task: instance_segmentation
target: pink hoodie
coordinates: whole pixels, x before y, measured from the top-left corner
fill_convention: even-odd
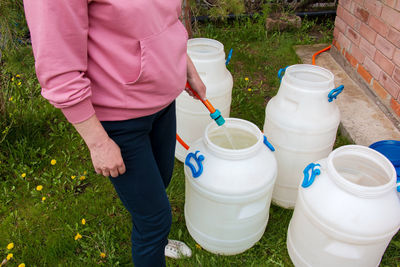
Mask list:
[[[186,82],[186,54],[187,32],[179,20],[181,0],[34,0],[23,0],[27,21],[30,29],[37,76],[42,88],[42,95],[56,107],[61,108],[64,114],[71,123],[77,123],[88,120],[95,112],[100,121],[124,120],[149,115],[162,109],[174,100],[183,90]]]

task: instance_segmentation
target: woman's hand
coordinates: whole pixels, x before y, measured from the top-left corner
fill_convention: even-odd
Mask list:
[[[189,56],[187,56],[187,80],[192,88],[194,90],[195,90],[202,100],[206,100],[206,87],[202,81],[194,65]],[[186,89],[187,92],[193,97],[197,99],[197,98],[190,89]]]
[[[95,169],[96,173],[101,174],[105,176],[109,176],[116,177],[124,173],[125,173],[126,169],[122,157],[119,146],[108,136],[101,124],[95,115],[85,121],[80,123],[74,124],[74,126],[78,132],[84,140],[88,147],[90,151],[92,162]]]

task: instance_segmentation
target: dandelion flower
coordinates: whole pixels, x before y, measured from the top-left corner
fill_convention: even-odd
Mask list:
[[[86,178],[84,175],[82,177],[81,175],[79,179],[81,180],[85,180]]]
[[[248,88],[248,91],[251,92],[253,90],[250,88]]]
[[[86,224],[86,220],[83,218],[81,221],[82,225],[85,225]]]
[[[245,77],[245,81],[248,81],[250,79],[247,77]]]
[[[55,165],[56,164],[56,160],[54,159],[52,159],[50,163],[52,164],[50,165]]]
[[[46,197],[42,197],[42,202],[46,200]]]
[[[202,249],[202,247],[198,244],[196,242],[195,247],[198,249]]]
[[[38,185],[36,188],[37,191],[41,191],[43,188],[43,186],[42,185]]]
[[[82,238],[82,234],[81,236],[78,232],[74,238],[76,240],[77,240]]]
[[[11,253],[9,253],[6,258],[8,262],[11,258],[13,258],[13,254]]]
[[[20,86],[21,84],[21,82],[18,82],[17,85]]]
[[[20,76],[21,75],[17,74],[16,77],[19,78]]]
[[[10,96],[9,101],[12,101],[13,99],[13,97],[11,97]]]
[[[14,77],[13,78],[12,76],[11,81],[14,81]]]
[[[25,267],[25,265],[26,264],[22,263],[17,266],[19,267]]]
[[[71,176],[72,181],[73,180],[77,177],[73,175],[74,176]]]
[[[26,176],[26,173],[22,173],[21,176],[23,178],[27,177]]]
[[[83,175],[86,175],[87,173],[87,171],[85,171],[84,170]]]
[[[106,256],[107,255],[103,252],[101,252],[100,255],[101,258],[105,258]]]
[[[10,243],[7,245],[7,249],[10,250],[14,248],[14,243]]]

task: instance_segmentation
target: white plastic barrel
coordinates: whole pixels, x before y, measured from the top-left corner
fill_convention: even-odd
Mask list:
[[[277,168],[275,157],[273,153],[265,144],[264,137],[260,130],[250,122],[239,119],[228,118],[224,127],[218,127],[214,121],[208,125],[202,138],[194,142],[191,146],[185,162],[185,213],[186,225],[191,236],[205,249],[213,253],[228,255],[238,254],[252,247],[262,236],[265,230],[268,220],[273,187],[276,178]],[[231,141],[226,138],[225,131],[230,135]],[[237,149],[232,150],[231,142]]]
[[[195,38],[188,40],[187,52],[194,64],[199,74],[207,89],[207,98],[215,108],[219,109],[224,118],[229,117],[232,96],[233,79],[225,64],[225,54],[223,44],[213,39],[201,38]],[[212,120],[209,112],[202,102],[191,97],[185,90],[176,100],[177,126],[177,132],[182,139],[190,146],[192,142],[196,140],[202,136],[206,127]],[[187,152],[185,148],[177,141],[175,157],[183,162]]]
[[[305,171],[304,180],[300,188],[293,216],[290,222],[287,237],[287,245],[290,257],[295,266],[354,267],[378,266],[386,248],[400,227],[400,202],[396,190],[396,174],[393,166],[388,159],[376,151],[366,147],[355,145],[341,147],[335,150],[326,158],[309,165]]]
[[[302,175],[302,171],[307,164],[316,160],[327,157],[332,150],[340,120],[340,112],[333,99],[341,92],[342,87],[334,89],[334,75],[328,70],[318,66],[303,64],[298,64],[287,67],[277,94],[267,103],[264,131],[275,148],[278,165],[278,175],[273,194],[273,202],[285,208],[293,208],[296,200],[298,187]]]

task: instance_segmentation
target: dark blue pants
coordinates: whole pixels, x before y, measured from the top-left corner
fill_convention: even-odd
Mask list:
[[[115,178],[109,177],[115,189],[123,204],[131,215],[133,224],[131,237],[132,245],[132,258],[136,267],[165,266],[164,249],[168,241],[168,236],[171,225],[171,210],[169,201],[165,190],[171,179],[174,163],[176,124],[175,101],[166,108],[152,115],[124,121],[101,122],[110,137],[119,145],[126,168],[126,173]]]

